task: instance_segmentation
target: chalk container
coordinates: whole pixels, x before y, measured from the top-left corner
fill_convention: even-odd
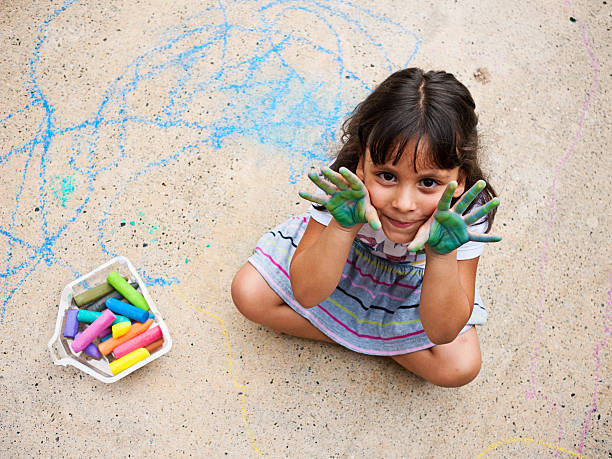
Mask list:
[[[136,269],[126,257],[120,256],[110,260],[87,274],[69,283],[62,291],[56,323],[55,331],[48,344],[53,362],[57,365],[74,367],[105,383],[113,383],[137,370],[143,366],[160,357],[171,349],[172,341],[167,327],[163,320],[161,315]],[[63,336],[67,310],[75,307],[73,300],[74,296],[106,281],[108,275],[114,271],[131,280],[137,282],[140,292],[144,297],[154,317],[151,327],[158,326],[162,329],[164,340],[162,347],[153,351],[149,356],[120,372],[114,375],[110,368],[110,356],[103,356],[97,360],[83,354],[76,355],[70,347],[73,338]],[[170,360],[167,364],[171,364]]]

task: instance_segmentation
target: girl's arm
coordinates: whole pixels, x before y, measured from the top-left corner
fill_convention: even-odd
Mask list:
[[[454,340],[468,321],[473,309],[475,283],[478,258],[456,261],[456,249],[468,241],[495,242],[502,239],[497,236],[475,233],[469,230],[469,226],[482,218],[499,204],[499,200],[495,198],[466,215],[462,214],[486,185],[483,179],[474,184],[450,209],[452,196],[457,186],[457,182],[451,182],[447,187],[438,205],[438,209],[426,224],[421,227],[409,247],[413,251],[418,250],[425,246],[426,260],[425,271],[421,289],[420,306],[420,317],[426,334],[434,344],[445,344]]]
[[[290,280],[294,296],[301,305],[307,308],[314,307],[331,294],[338,284],[354,239],[362,225],[367,222],[375,229],[381,227],[376,211],[370,204],[367,190],[358,177],[346,168],[341,168],[339,172],[335,172],[325,166],[321,171],[325,181],[315,172],[310,173],[309,177],[327,196],[321,197],[302,192],[301,197],[324,206],[334,216],[327,227],[311,219],[291,261],[290,270]]]
[[[290,266],[290,280],[294,296],[301,305],[307,308],[314,307],[330,295],[338,284],[354,239],[361,225],[356,225],[349,228],[342,226],[333,218],[327,227],[311,218],[293,257]]]
[[[436,344],[444,344],[452,342],[458,335],[468,321],[473,309],[477,266],[479,258],[456,261],[456,250],[445,254],[439,254],[430,248],[426,247],[426,262],[420,300],[420,316],[423,327],[430,341]]]

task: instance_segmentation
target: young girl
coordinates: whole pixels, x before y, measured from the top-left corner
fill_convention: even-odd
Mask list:
[[[233,303],[248,319],[287,334],[336,343],[365,354],[388,356],[410,371],[435,384],[447,387],[463,386],[476,377],[482,361],[475,326],[484,323],[487,315],[475,285],[478,261],[485,243],[501,240],[488,234],[499,201],[490,185],[485,183],[477,158],[478,144],[476,106],[467,88],[448,73],[409,68],[392,74],[357,107],[343,126],[343,143],[334,164],[308,176],[326,195],[299,194],[315,204],[306,214],[291,218],[262,237],[249,261],[237,273],[232,284]]]

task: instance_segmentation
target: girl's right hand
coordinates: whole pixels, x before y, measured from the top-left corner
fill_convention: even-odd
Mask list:
[[[327,209],[341,226],[349,228],[359,224],[368,223],[375,230],[380,228],[381,224],[376,211],[370,203],[368,191],[363,183],[357,176],[345,167],[340,168],[339,173],[332,170],[328,167],[323,167],[320,172],[327,180],[323,180],[317,172],[313,171],[308,175],[310,179],[318,187],[326,193],[326,197],[320,197],[304,192],[298,193],[302,198],[321,205]]]

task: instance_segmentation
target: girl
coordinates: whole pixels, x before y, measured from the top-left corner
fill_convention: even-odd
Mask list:
[[[315,204],[307,213],[290,219],[262,237],[249,261],[237,273],[232,284],[232,298],[239,311],[252,321],[295,336],[337,343],[360,353],[390,356],[403,367],[438,386],[455,387],[466,384],[477,376],[482,361],[475,325],[484,323],[487,315],[475,285],[478,260],[485,242],[500,241],[499,237],[484,234],[490,229],[499,200],[490,185],[485,183],[477,158],[478,142],[475,104],[467,88],[448,73],[409,68],[392,74],[357,107],[343,126],[342,145],[334,164],[308,176],[326,195],[299,194]]]

